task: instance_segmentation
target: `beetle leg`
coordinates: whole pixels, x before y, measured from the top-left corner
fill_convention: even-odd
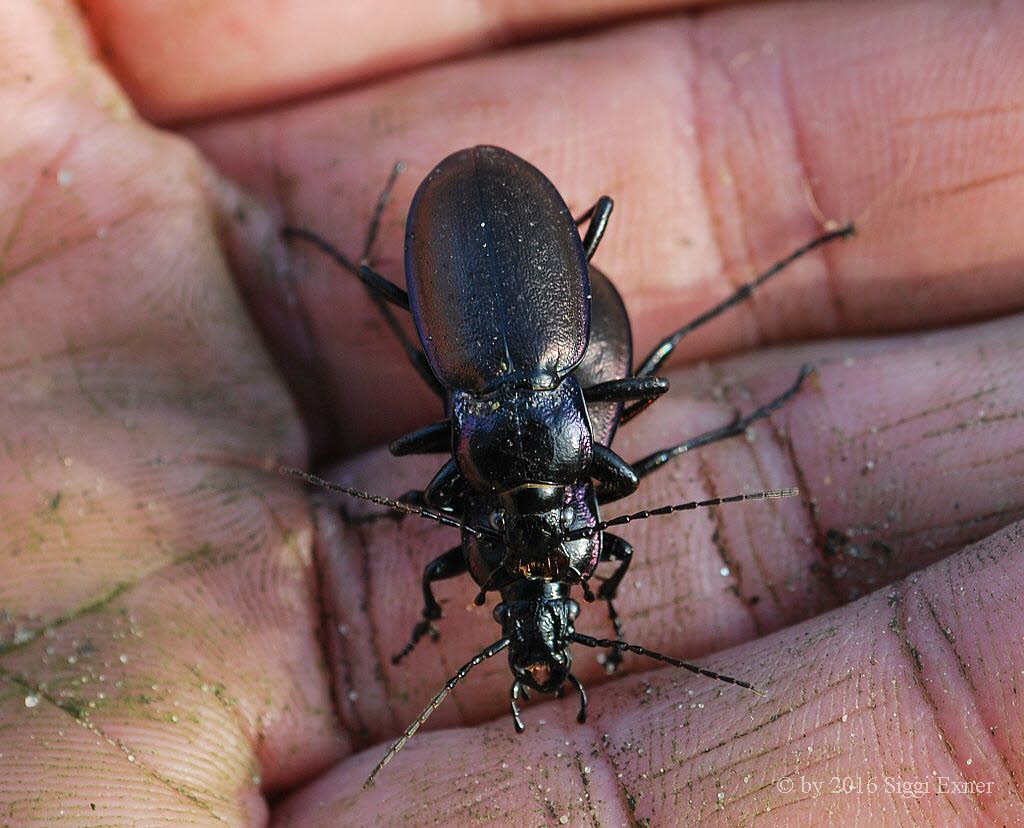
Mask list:
[[[643,478],[673,458],[690,450],[741,434],[754,422],[769,415],[783,405],[799,391],[804,381],[813,371],[813,366],[805,364],[801,369],[796,381],[782,394],[744,417],[737,417],[728,425],[712,430],[672,447],[654,453],[632,464],[638,478]]]
[[[671,354],[683,337],[747,298],[760,286],[798,259],[819,247],[836,239],[849,237],[854,234],[854,223],[848,223],[843,226],[820,235],[798,248],[747,283],[743,285],[727,298],[698,316],[663,339],[648,355],[635,373],[636,377],[653,375]],[[626,423],[644,409],[643,403],[638,403],[626,408],[619,423]]]
[[[407,292],[370,268],[368,264],[371,259],[382,216],[398,176],[405,168],[404,162],[395,164],[377,201],[365,239],[362,253],[358,266],[322,237],[302,228],[286,227],[281,230],[284,238],[301,238],[313,244],[330,257],[341,267],[357,276],[365,285],[389,328],[398,340],[414,368],[433,391],[443,399],[446,391],[432,371],[424,353],[414,343],[391,311],[389,303],[407,311],[410,307]]]
[[[403,649],[392,657],[392,663],[397,664],[414,649],[423,636],[429,634],[435,641],[440,634],[432,622],[442,617],[442,610],[433,594],[431,583],[465,574],[468,570],[461,545],[457,546],[430,562],[423,571],[422,584],[424,602],[423,619],[415,625],[410,640]]]
[[[621,537],[605,531],[602,538],[602,547],[600,562],[621,562],[621,566],[616,569],[615,573],[604,581],[599,588],[597,595],[600,600],[612,601],[616,596],[618,587],[629,568],[633,554],[633,547]]]
[[[580,581],[584,599],[587,603],[591,603],[597,598],[592,591],[587,580],[582,580]]]
[[[611,402],[635,400],[634,404],[627,407],[624,411],[632,412],[627,419],[632,419],[653,404],[669,387],[668,381],[662,377],[629,377],[596,385],[584,390],[584,395],[587,402]],[[626,421],[620,418],[620,422]]]
[[[593,458],[589,475],[600,483],[597,493],[599,503],[605,503],[620,499],[632,493],[638,488],[639,479],[631,466],[611,449],[595,441],[593,448]]]
[[[660,377],[629,377],[600,383],[583,390],[585,400],[589,403],[600,402],[620,402],[640,400],[646,402],[652,402],[666,392],[669,388],[668,380]]]
[[[424,496],[423,490],[413,489],[401,495],[398,499],[403,503],[422,508],[427,508]],[[398,517],[403,517],[400,512]]]
[[[410,309],[407,292],[370,268],[365,264],[356,264],[324,238],[313,232],[300,227],[284,226],[280,232],[285,239],[301,239],[309,242],[331,258],[342,268],[357,276],[375,297],[407,311]]]
[[[416,430],[396,439],[390,443],[389,449],[393,456],[403,456],[412,454],[451,453],[451,419],[445,419]]]
[[[286,238],[298,238],[310,242],[333,259],[339,266],[357,276],[369,290],[370,295],[392,332],[399,341],[412,365],[428,385],[442,398],[446,391],[432,372],[424,353],[413,344],[406,332],[395,318],[388,304],[409,311],[409,300],[406,291],[391,282],[364,264],[356,265],[326,240],[311,231],[291,226],[282,228],[281,234]]]
[[[613,626],[617,640],[624,640],[622,625],[613,602],[618,588],[630,565],[633,554],[633,548],[628,542],[618,536],[605,531],[602,538],[601,562],[619,561],[621,564],[612,575],[602,583],[598,591],[598,598],[607,602],[608,606],[609,618]],[[622,661],[622,655],[620,651],[612,649],[605,659],[605,670],[610,673],[617,670]]]
[[[583,242],[588,262],[593,257],[599,245],[607,226],[608,221],[614,205],[613,201],[608,195],[604,195],[581,216],[575,220],[576,224],[580,225],[589,219],[589,224]]]
[[[446,394],[445,388],[437,378],[431,368],[424,352],[414,344],[406,331],[398,321],[387,303],[390,302],[408,311],[409,307],[407,293],[363,264],[358,271],[359,278],[370,288],[371,297],[392,333],[399,342],[412,366],[432,391],[443,400]]]
[[[363,263],[370,261],[376,242],[382,216],[391,197],[395,185],[400,174],[407,168],[404,162],[398,161],[393,166],[389,174],[384,187],[379,195],[366,233],[361,259]]]
[[[424,502],[431,508],[445,509],[453,507],[464,497],[465,480],[458,468],[454,459],[449,459],[434,476],[427,486],[423,493]]]

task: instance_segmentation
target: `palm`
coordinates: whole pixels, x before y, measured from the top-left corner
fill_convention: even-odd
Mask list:
[[[461,820],[686,821],[708,816],[862,814],[933,821],[983,812],[1004,823],[1020,820],[1021,724],[1011,693],[1021,669],[1019,485],[1022,330],[1020,308],[1022,248],[1014,220],[1024,148],[1017,138],[1020,55],[1003,17],[1020,17],[1019,5],[992,11],[951,3],[927,7],[768,5],[663,20],[474,59],[245,118],[219,117],[183,133],[256,199],[223,185],[183,144],[140,126],[57,21],[64,12],[26,3],[6,17],[4,110],[20,116],[4,136],[3,291],[5,538],[0,558],[0,681],[0,811],[11,823],[114,820],[262,822],[273,794],[280,823]],[[376,194],[395,159],[410,165],[384,218],[374,266],[400,281],[400,229],[411,190],[429,166],[460,145],[504,144],[548,172],[575,210],[610,191],[618,206],[597,262],[624,294],[640,350],[817,231],[806,191],[830,218],[864,217],[857,238],[799,263],[755,299],[685,341],[685,356],[720,360],[672,373],[673,391],[616,438],[615,450],[629,459],[715,425],[784,389],[805,360],[818,363],[817,381],[750,435],[678,459],[608,514],[695,497],[798,484],[803,498],[665,518],[624,531],[638,552],[618,602],[630,640],[736,674],[770,691],[766,698],[628,658],[621,678],[607,682],[591,653],[577,653],[580,678],[591,686],[591,722],[578,727],[572,701],[528,705],[520,738],[505,716],[509,675],[500,658],[481,666],[365,794],[359,787],[380,753],[459,664],[495,638],[496,627],[465,580],[441,584],[442,635],[395,668],[389,662],[420,612],[419,570],[453,541],[451,530],[407,520],[344,521],[272,471],[278,463],[301,464],[306,450],[349,455],[437,417],[436,401],[412,372],[360,287],[319,259],[278,245],[281,216],[357,254]],[[347,461],[339,475],[363,488],[395,495],[427,481],[437,458],[393,460],[379,449]],[[989,792],[905,799],[891,793],[830,794],[831,777],[934,781],[937,776],[993,783]],[[608,620],[595,605],[577,623],[585,634],[608,635]],[[222,256],[226,248],[251,308],[247,313]],[[900,336],[959,322],[974,326]],[[824,782],[816,799],[799,783]],[[784,347],[728,356],[770,342]],[[308,416],[302,425],[286,384]]]

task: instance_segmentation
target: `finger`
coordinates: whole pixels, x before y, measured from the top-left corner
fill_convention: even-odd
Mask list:
[[[634,547],[633,562],[616,601],[627,640],[676,657],[692,659],[804,620],[891,582],[1024,516],[1024,498],[1018,482],[1024,470],[1019,424],[1024,388],[1019,366],[1024,350],[1020,317],[957,330],[886,340],[846,341],[771,352],[681,373],[675,389],[623,431],[613,447],[629,460],[679,440],[725,424],[788,388],[801,364],[813,360],[817,373],[787,405],[740,436],[681,456],[644,480],[635,496],[603,508],[606,517],[664,504],[797,485],[801,498],[741,504],[648,520],[617,529]],[[319,519],[325,602],[332,619],[335,681],[345,727],[377,740],[397,735],[458,667],[499,635],[489,610],[472,605],[477,587],[465,576],[433,586],[444,612],[439,642],[425,641],[397,668],[389,660],[406,642],[423,606],[419,586],[425,564],[458,542],[458,534],[410,517],[397,521],[375,507],[343,501],[348,525],[326,510]],[[481,664],[427,727],[477,722],[506,710],[510,675],[504,658]],[[440,462],[435,458],[389,458],[374,452],[345,467],[343,482],[391,496],[424,484]],[[594,637],[614,637],[604,604],[585,605],[576,628]],[[576,647],[574,671],[588,684],[605,678],[596,654]],[[645,660],[627,654],[623,670],[648,669]]]
[[[731,822],[747,824],[762,815],[794,822],[817,819],[826,808],[832,820],[886,824],[990,821],[1010,825],[1024,818],[1020,787],[1024,725],[1019,706],[1007,702],[1024,672],[1024,652],[1003,643],[1024,633],[1024,612],[1018,597],[1024,577],[1024,530],[1017,524],[912,577],[843,608],[713,659],[716,668],[751,673],[770,692],[764,699],[664,669],[593,690],[588,726],[576,725],[572,699],[528,709],[528,731],[516,738],[507,722],[420,736],[382,772],[373,790],[359,790],[382,747],[353,758],[285,802],[275,814],[275,825],[316,825],[373,819],[398,823],[431,818],[443,823],[535,813],[537,821],[691,823],[719,814]]]
[[[1009,220],[1024,194],[1015,81],[1024,59],[1007,23],[1021,7],[947,4],[939,17],[933,5],[848,3],[751,7],[641,25],[441,67],[348,94],[199,129],[191,133],[220,166],[294,223],[321,234],[352,256],[358,256],[377,195],[396,159],[408,162],[387,210],[373,265],[392,280],[402,283],[402,236],[406,208],[421,177],[452,149],[484,142],[503,144],[545,170],[578,213],[607,191],[617,206],[597,260],[623,293],[633,322],[637,355],[821,230],[817,215],[843,220],[867,213],[854,240],[836,243],[798,262],[744,304],[682,341],[678,360],[722,354],[766,342],[915,328],[982,318],[1019,308],[1024,291],[1020,234]],[[437,401],[416,377],[359,284],[314,249],[292,246],[295,275],[283,283],[258,270],[240,270],[243,279],[280,286],[274,305],[293,301],[305,308],[335,406],[342,448],[379,443],[439,415]],[[255,258],[274,246],[273,237],[257,234],[246,241]],[[904,32],[927,17],[928,40],[908,42]],[[957,73],[920,70],[920,66],[963,66]]]
[[[108,0],[84,0],[83,7],[111,66],[143,112],[159,122],[210,116],[245,107],[259,106],[464,53],[503,45],[562,30],[598,25],[631,14],[706,4],[710,0],[562,0],[556,3],[456,3],[443,6],[401,3],[327,3],[316,0],[286,4],[224,0],[200,4],[172,2],[122,4]]]
[[[306,450],[296,414],[245,312],[218,247],[202,183],[210,174],[190,148],[139,123],[109,79],[92,61],[71,9],[52,4],[13,4],[0,19],[0,62],[24,72],[0,86],[0,110],[18,114],[20,127],[0,135],[0,231],[5,258],[0,293],[0,429],[3,433],[3,533],[0,537],[0,684],[4,707],[0,732],[0,811],[15,824],[106,821],[147,802],[156,820],[248,822],[262,814],[261,785],[273,790],[325,763],[341,750],[316,637],[318,614],[310,556],[312,541],[309,510],[300,492],[265,472],[282,459],[300,463]]]

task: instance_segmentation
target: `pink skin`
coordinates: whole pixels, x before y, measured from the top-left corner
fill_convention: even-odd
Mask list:
[[[1024,731],[1017,691],[1024,674],[1022,405],[1024,385],[1024,250],[1017,217],[1023,198],[1021,3],[768,4],[659,19],[414,71],[362,88],[330,92],[335,81],[395,67],[395,33],[345,29],[330,40],[356,39],[362,59],[275,33],[327,29],[312,6],[286,19],[251,15],[252,37],[89,2],[99,42],[115,43],[120,80],[160,117],[213,116],[176,139],[143,124],[90,52],[75,13],[59,3],[15,3],[0,19],[0,110],[15,116],[0,138],[0,330],[3,504],[0,549],[0,823],[445,824],[487,817],[504,823],[730,822],[932,824],[1023,821]],[[440,584],[443,635],[394,668],[388,661],[420,613],[419,574],[425,562],[455,542],[454,532],[412,519],[348,525],[272,468],[303,462],[310,444],[352,454],[438,416],[436,403],[405,363],[360,287],[306,248],[284,249],[274,235],[282,219],[320,231],[355,256],[377,192],[395,159],[409,163],[384,219],[375,266],[399,281],[404,207],[423,173],[451,149],[498,142],[538,164],[579,211],[607,191],[618,204],[597,262],[625,294],[641,349],[819,230],[814,216],[861,217],[859,236],[800,262],[749,303],[685,341],[668,396],[620,434],[615,448],[629,459],[720,423],[781,391],[808,359],[819,373],[789,406],[741,438],[678,459],[605,514],[760,487],[800,485],[802,498],[661,518],[623,530],[638,552],[618,603],[630,640],[739,676],[768,691],[764,698],[627,655],[622,676],[607,682],[592,653],[576,647],[577,674],[591,689],[591,721],[577,726],[573,697],[526,706],[527,733],[515,738],[505,712],[510,677],[503,655],[477,669],[366,793],[359,786],[382,752],[456,667],[499,634],[466,579]],[[438,458],[392,459],[378,447],[336,469],[342,480],[391,495],[424,483]],[[489,41],[492,21],[476,21],[451,40],[407,26],[398,41],[407,63]],[[555,13],[515,5],[526,32],[566,26],[587,11],[576,2]],[[236,66],[245,41],[267,44],[248,89],[207,58]],[[314,88],[329,92],[316,100],[228,119],[223,107],[295,97]],[[602,606],[584,607],[577,628],[596,637],[611,634]],[[897,783],[931,786],[920,799],[889,790]],[[969,792],[936,793],[940,778],[973,785]],[[860,783],[861,793],[832,793],[834,776]],[[122,45],[179,43],[178,55]],[[208,57],[183,71],[181,54]]]

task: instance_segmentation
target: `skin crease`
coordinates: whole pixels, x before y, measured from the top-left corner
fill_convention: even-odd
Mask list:
[[[191,0],[80,0],[106,55],[142,112],[156,122],[221,115],[225,110],[265,105],[338,84],[368,79],[463,52],[478,51],[570,29],[680,6],[670,0],[561,0],[556,4],[534,0],[483,3],[463,0],[441,4],[411,4],[396,0],[374,3],[372,13],[359,3],[332,3],[321,0],[219,0],[213,3],[196,3]],[[170,30],[179,36],[165,37]]]
[[[449,62],[355,88],[328,91],[346,68],[315,65],[286,88],[323,96],[242,116],[216,116],[171,135],[145,125],[98,63],[73,9],[54,1],[16,4],[0,20],[1,110],[15,116],[0,153],[0,416],[4,417],[0,551],[0,824],[445,824],[485,818],[511,824],[751,823],[935,824],[1022,821],[1022,552],[1023,248],[1015,216],[1023,195],[1021,3],[773,3],[682,14]],[[682,457],[604,513],[795,483],[802,498],[656,519],[623,530],[637,552],[619,602],[629,640],[745,678],[768,692],[766,698],[627,656],[622,676],[606,682],[592,653],[576,647],[577,672],[591,690],[591,720],[579,727],[572,698],[526,706],[527,733],[517,738],[505,713],[509,676],[503,655],[478,668],[365,794],[359,789],[369,768],[447,677],[499,633],[466,579],[440,584],[443,638],[390,666],[419,612],[421,566],[455,542],[453,532],[415,519],[347,523],[272,468],[339,456],[339,479],[391,495],[425,482],[439,458],[391,459],[375,445],[438,414],[359,286],[306,249],[285,250],[275,239],[282,219],[317,230],[355,256],[381,183],[397,158],[408,162],[382,226],[375,267],[399,282],[404,208],[423,174],[450,150],[485,141],[505,145],[547,172],[577,213],[607,191],[617,206],[596,262],[624,293],[640,351],[819,230],[815,215],[859,218],[860,234],[796,265],[753,300],[684,342],[667,397],[620,433],[614,448],[629,459],[726,421],[782,390],[805,360],[819,368],[805,391],[750,435]],[[611,632],[601,605],[584,608],[577,628],[597,637]],[[175,18],[154,21],[148,39],[189,38]],[[233,99],[211,72],[208,112]],[[833,776],[879,790],[834,794]],[[941,779],[975,783],[969,792],[936,792]],[[97,42],[110,42],[110,17],[96,16]],[[928,783],[919,799],[889,788]]]

